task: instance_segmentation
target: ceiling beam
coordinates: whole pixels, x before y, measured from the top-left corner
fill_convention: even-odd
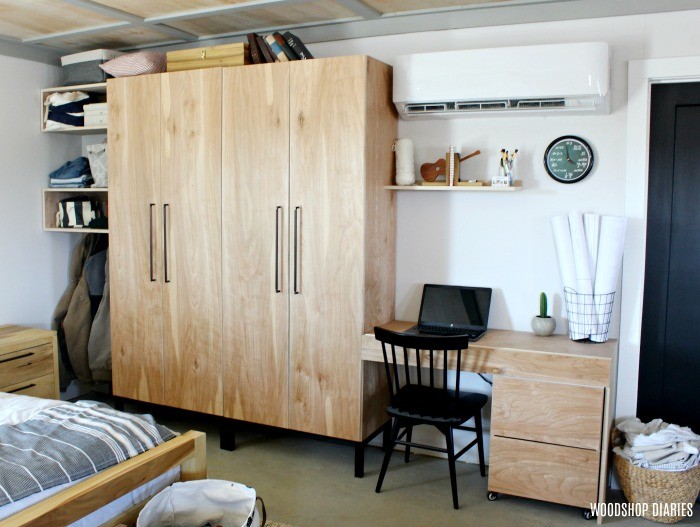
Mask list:
[[[184,41],[194,41],[198,39],[196,35],[156,22],[149,22],[143,18],[128,12],[100,4],[92,0],[61,0],[65,3],[87,10],[124,21],[129,23],[129,26],[143,27],[147,27],[153,30]]]
[[[370,6],[361,0],[336,0],[336,2],[342,5],[348,9],[361,16],[366,19],[373,19],[381,17],[383,13]]]

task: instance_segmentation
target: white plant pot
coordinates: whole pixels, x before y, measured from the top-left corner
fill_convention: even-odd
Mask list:
[[[538,316],[534,316],[532,320],[531,326],[534,333],[539,336],[549,336],[553,334],[556,327],[556,322],[554,318],[550,317],[543,318]]]

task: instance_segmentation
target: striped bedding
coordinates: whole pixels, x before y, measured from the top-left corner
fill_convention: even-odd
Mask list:
[[[71,405],[62,405],[43,409],[22,423],[0,425],[0,506],[13,502],[43,490],[88,476],[135,456],[174,437],[175,433],[156,423],[150,415],[135,415],[117,411],[101,403],[82,401]]]

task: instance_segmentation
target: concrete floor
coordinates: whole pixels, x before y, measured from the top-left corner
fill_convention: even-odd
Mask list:
[[[495,503],[487,500],[487,478],[480,477],[477,465],[458,463],[457,472],[460,509],[455,511],[452,506],[447,460],[415,454],[409,464],[403,464],[403,454],[395,453],[380,494],[374,492],[382,457],[380,448],[370,447],[366,450],[365,478],[354,478],[354,449],[350,446],[274,430],[246,429],[237,432],[237,449],[233,452],[220,450],[218,424],[210,418],[188,414],[184,417],[177,412],[127,405],[127,411],[153,413],[158,421],[178,431],[197,429],[207,433],[209,478],[237,481],[253,487],[264,500],[270,520],[288,523],[296,527],[381,527],[496,526],[593,527],[595,522],[582,520],[581,509],[502,495]],[[617,527],[654,526],[654,522],[638,518],[607,518],[605,524]],[[700,526],[700,505],[696,504],[693,517],[684,519],[679,526]],[[618,502],[625,499],[618,492],[611,497]]]

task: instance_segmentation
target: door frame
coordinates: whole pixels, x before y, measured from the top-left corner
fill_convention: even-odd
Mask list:
[[[621,313],[619,344],[617,400],[615,413],[618,420],[636,415],[645,271],[647,218],[651,95],[651,84],[663,83],[700,82],[700,57],[681,57],[679,58],[638,60],[629,61],[628,80],[626,166],[625,197],[624,213],[628,218],[628,225],[622,270]]]

